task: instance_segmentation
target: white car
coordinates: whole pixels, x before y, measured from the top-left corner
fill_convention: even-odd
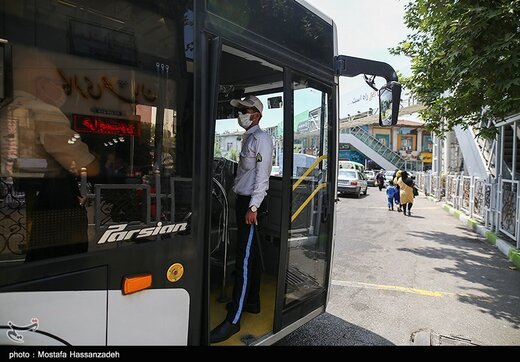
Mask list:
[[[385,185],[388,185],[390,180],[391,181],[392,181],[396,170],[388,170],[384,172],[385,180]]]
[[[363,172],[357,170],[351,169],[340,169],[338,172],[338,192],[342,194],[355,194],[358,199],[362,191],[365,196],[368,190],[367,179]]]

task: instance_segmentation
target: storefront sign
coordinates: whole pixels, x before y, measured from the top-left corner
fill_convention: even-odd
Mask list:
[[[432,153],[430,152],[421,152],[419,157],[420,157],[421,160],[426,163],[431,163],[432,161]]]
[[[140,136],[140,128],[139,115],[137,120],[120,119],[104,117],[83,115],[73,115],[74,123],[74,128],[77,132],[112,135],[133,136]]]

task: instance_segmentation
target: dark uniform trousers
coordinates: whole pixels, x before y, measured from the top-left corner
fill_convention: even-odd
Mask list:
[[[228,312],[227,318],[231,323],[235,324],[239,323],[242,314],[246,305],[255,304],[259,304],[260,300],[259,296],[261,275],[261,264],[258,241],[256,237],[256,233],[254,229],[256,225],[249,225],[245,223],[245,216],[249,208],[250,196],[237,195],[236,204],[237,239],[235,263],[235,279],[232,298],[232,305]]]

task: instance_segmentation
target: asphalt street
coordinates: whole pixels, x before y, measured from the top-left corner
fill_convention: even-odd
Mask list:
[[[336,212],[336,234],[330,297],[326,312],[279,341],[277,345],[292,346],[415,345],[520,345],[520,272],[506,257],[442,208],[442,204],[430,201],[421,193],[415,200],[411,216],[387,210],[385,192],[371,186],[367,195],[357,199],[353,197],[340,197]]]

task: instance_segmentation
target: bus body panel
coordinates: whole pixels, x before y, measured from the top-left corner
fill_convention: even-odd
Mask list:
[[[15,345],[21,346],[26,345],[102,345],[106,344],[107,291],[86,290],[88,291],[41,291],[0,293],[0,319],[1,323],[0,332],[0,344]]]
[[[0,328],[0,345],[61,345],[66,344],[77,345],[188,345],[189,295],[185,289],[155,289],[124,296],[119,290],[105,291],[61,291],[15,292],[0,294],[0,304],[9,306],[16,305],[16,308],[3,308],[0,312],[0,320],[8,322]]]
[[[188,339],[188,327],[190,298],[187,291],[183,289],[152,289],[128,295],[124,295],[119,291],[112,290],[108,292],[108,336],[107,345],[187,345]]]

